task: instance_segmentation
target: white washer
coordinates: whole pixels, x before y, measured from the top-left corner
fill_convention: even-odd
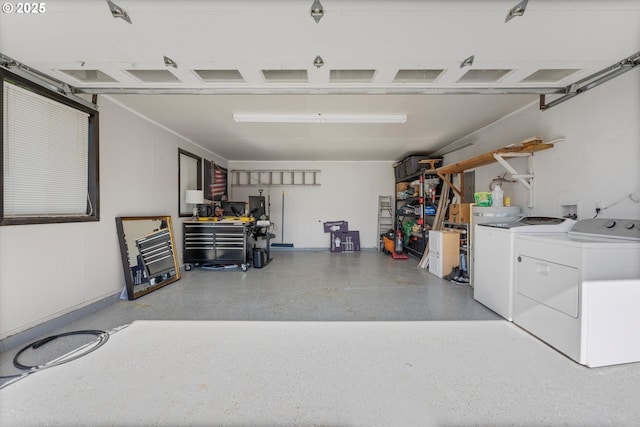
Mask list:
[[[566,234],[576,222],[572,219],[547,217],[525,217],[513,222],[478,224],[474,232],[475,238],[474,255],[475,259],[474,284],[474,298],[478,301],[509,321],[513,320],[514,268],[514,239],[516,235],[535,233],[557,233]]]
[[[580,221],[566,234],[538,236],[534,235],[518,235],[515,240],[515,272],[514,323],[531,333],[579,363],[593,367],[640,361],[640,220],[587,219]]]
[[[469,283],[471,287],[474,287],[474,265],[475,261],[474,240],[475,225],[482,223],[498,223],[513,222],[523,217],[520,207],[515,206],[501,207],[488,207],[472,205],[472,214],[470,220],[469,234],[468,239],[468,254],[467,265],[470,282]]]

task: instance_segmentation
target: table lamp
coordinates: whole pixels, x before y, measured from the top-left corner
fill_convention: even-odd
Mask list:
[[[188,204],[193,204],[193,218],[198,218],[198,204],[204,203],[204,199],[203,190],[187,190],[186,193],[185,202]]]

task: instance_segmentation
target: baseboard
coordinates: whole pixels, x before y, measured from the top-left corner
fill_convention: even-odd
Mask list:
[[[78,319],[92,314],[110,305],[119,301],[120,292],[112,295],[63,315],[42,323],[38,325],[0,340],[0,353],[21,346],[23,346],[57,330]]]

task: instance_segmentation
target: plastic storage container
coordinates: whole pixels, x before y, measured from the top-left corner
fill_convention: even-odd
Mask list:
[[[488,207],[492,206],[492,194],[489,192],[478,192],[474,194],[474,197],[476,205],[476,206],[483,207]]]
[[[419,162],[422,160],[430,159],[430,156],[424,155],[412,155],[407,157],[403,160],[402,165],[404,169],[404,177],[409,177],[418,173],[423,166]]]

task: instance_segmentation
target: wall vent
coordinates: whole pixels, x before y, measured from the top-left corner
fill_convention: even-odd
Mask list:
[[[139,80],[145,83],[174,83],[180,80],[173,74],[167,70],[127,70],[128,73],[132,75]]]
[[[569,76],[579,71],[579,69],[540,69],[527,77],[520,82],[527,83],[557,83]]]
[[[399,70],[396,74],[393,80],[394,83],[432,83],[436,81],[443,71],[442,69],[406,69],[404,70]]]
[[[193,70],[205,83],[228,82],[245,82],[242,76],[238,70],[230,69],[228,70]]]
[[[274,82],[283,83],[289,82],[298,83],[303,82],[307,82],[307,70],[262,70],[263,75],[266,81],[271,83]]]
[[[335,83],[366,82],[367,83],[371,82],[375,73],[375,70],[365,69],[353,70],[345,69],[340,70],[330,70],[330,83]]]
[[[79,69],[81,70],[60,70],[61,72],[66,74],[70,76],[79,81],[89,83],[107,83],[118,82],[115,79],[99,70]]]
[[[473,69],[466,72],[458,81],[458,83],[496,83],[505,76],[513,70],[506,69]]]

